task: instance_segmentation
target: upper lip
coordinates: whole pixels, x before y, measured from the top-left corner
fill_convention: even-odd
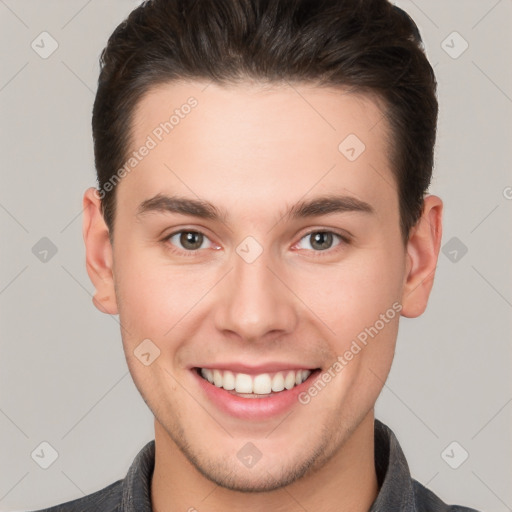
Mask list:
[[[197,365],[190,368],[202,368],[215,369],[225,371],[230,371],[234,373],[242,373],[252,375],[256,375],[266,373],[271,373],[289,370],[308,370],[312,371],[318,368],[305,364],[306,365],[278,362],[270,362],[265,364],[255,365],[251,365],[244,363],[235,362],[229,363],[224,363],[221,362],[217,363],[207,363],[204,365]]]

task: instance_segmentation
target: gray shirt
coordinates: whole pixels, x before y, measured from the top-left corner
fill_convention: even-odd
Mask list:
[[[375,464],[379,488],[379,494],[368,512],[479,512],[474,509],[455,505],[447,505],[433,493],[411,477],[407,461],[395,435],[385,424],[375,419],[374,429],[375,449]],[[136,456],[125,477],[100,490],[81,498],[35,512],[152,512],[150,492],[155,456],[155,443],[153,439],[145,445]]]

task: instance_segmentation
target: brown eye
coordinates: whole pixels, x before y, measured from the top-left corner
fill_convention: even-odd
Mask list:
[[[312,231],[304,236],[299,243],[299,247],[317,252],[325,251],[333,247],[333,241],[337,238],[343,242],[349,243],[347,239],[341,235],[328,231]],[[303,240],[309,240],[310,247],[305,247],[300,245]],[[342,245],[340,243],[335,245]]]
[[[328,249],[332,246],[333,240],[333,234],[328,232],[318,232],[309,235],[311,238],[311,243],[312,247],[320,250],[324,250]]]
[[[200,248],[202,244],[203,239],[203,235],[201,233],[189,231],[189,232],[185,231],[180,234],[179,240],[183,247],[192,250],[196,250]]]
[[[203,242],[208,239],[204,234],[196,231],[188,230],[184,230],[173,233],[165,238],[164,241],[168,242],[175,246],[178,250],[182,250],[187,252],[196,251],[202,248]]]

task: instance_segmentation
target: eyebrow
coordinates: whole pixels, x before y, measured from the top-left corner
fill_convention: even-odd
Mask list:
[[[226,223],[229,216],[226,210],[218,208],[210,202],[175,195],[169,196],[162,194],[158,194],[153,197],[142,202],[137,209],[136,217],[140,217],[150,213],[174,213]],[[369,214],[376,214],[375,209],[368,203],[351,196],[341,195],[325,195],[306,201],[300,201],[287,209],[281,218],[296,219],[306,218],[337,213],[354,212]]]

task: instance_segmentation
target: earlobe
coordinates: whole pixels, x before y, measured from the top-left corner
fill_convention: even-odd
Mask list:
[[[83,199],[83,236],[86,249],[86,268],[89,276],[95,288],[93,303],[99,311],[109,314],[118,314],[113,277],[113,257],[108,228],[101,212],[101,202],[98,196],[96,188],[91,187],[85,191]]]
[[[411,318],[420,316],[425,311],[433,284],[442,235],[442,218],[443,202],[438,196],[428,195],[424,200],[424,205],[421,217],[412,229],[407,246],[406,260],[407,264],[402,297],[402,315]]]

